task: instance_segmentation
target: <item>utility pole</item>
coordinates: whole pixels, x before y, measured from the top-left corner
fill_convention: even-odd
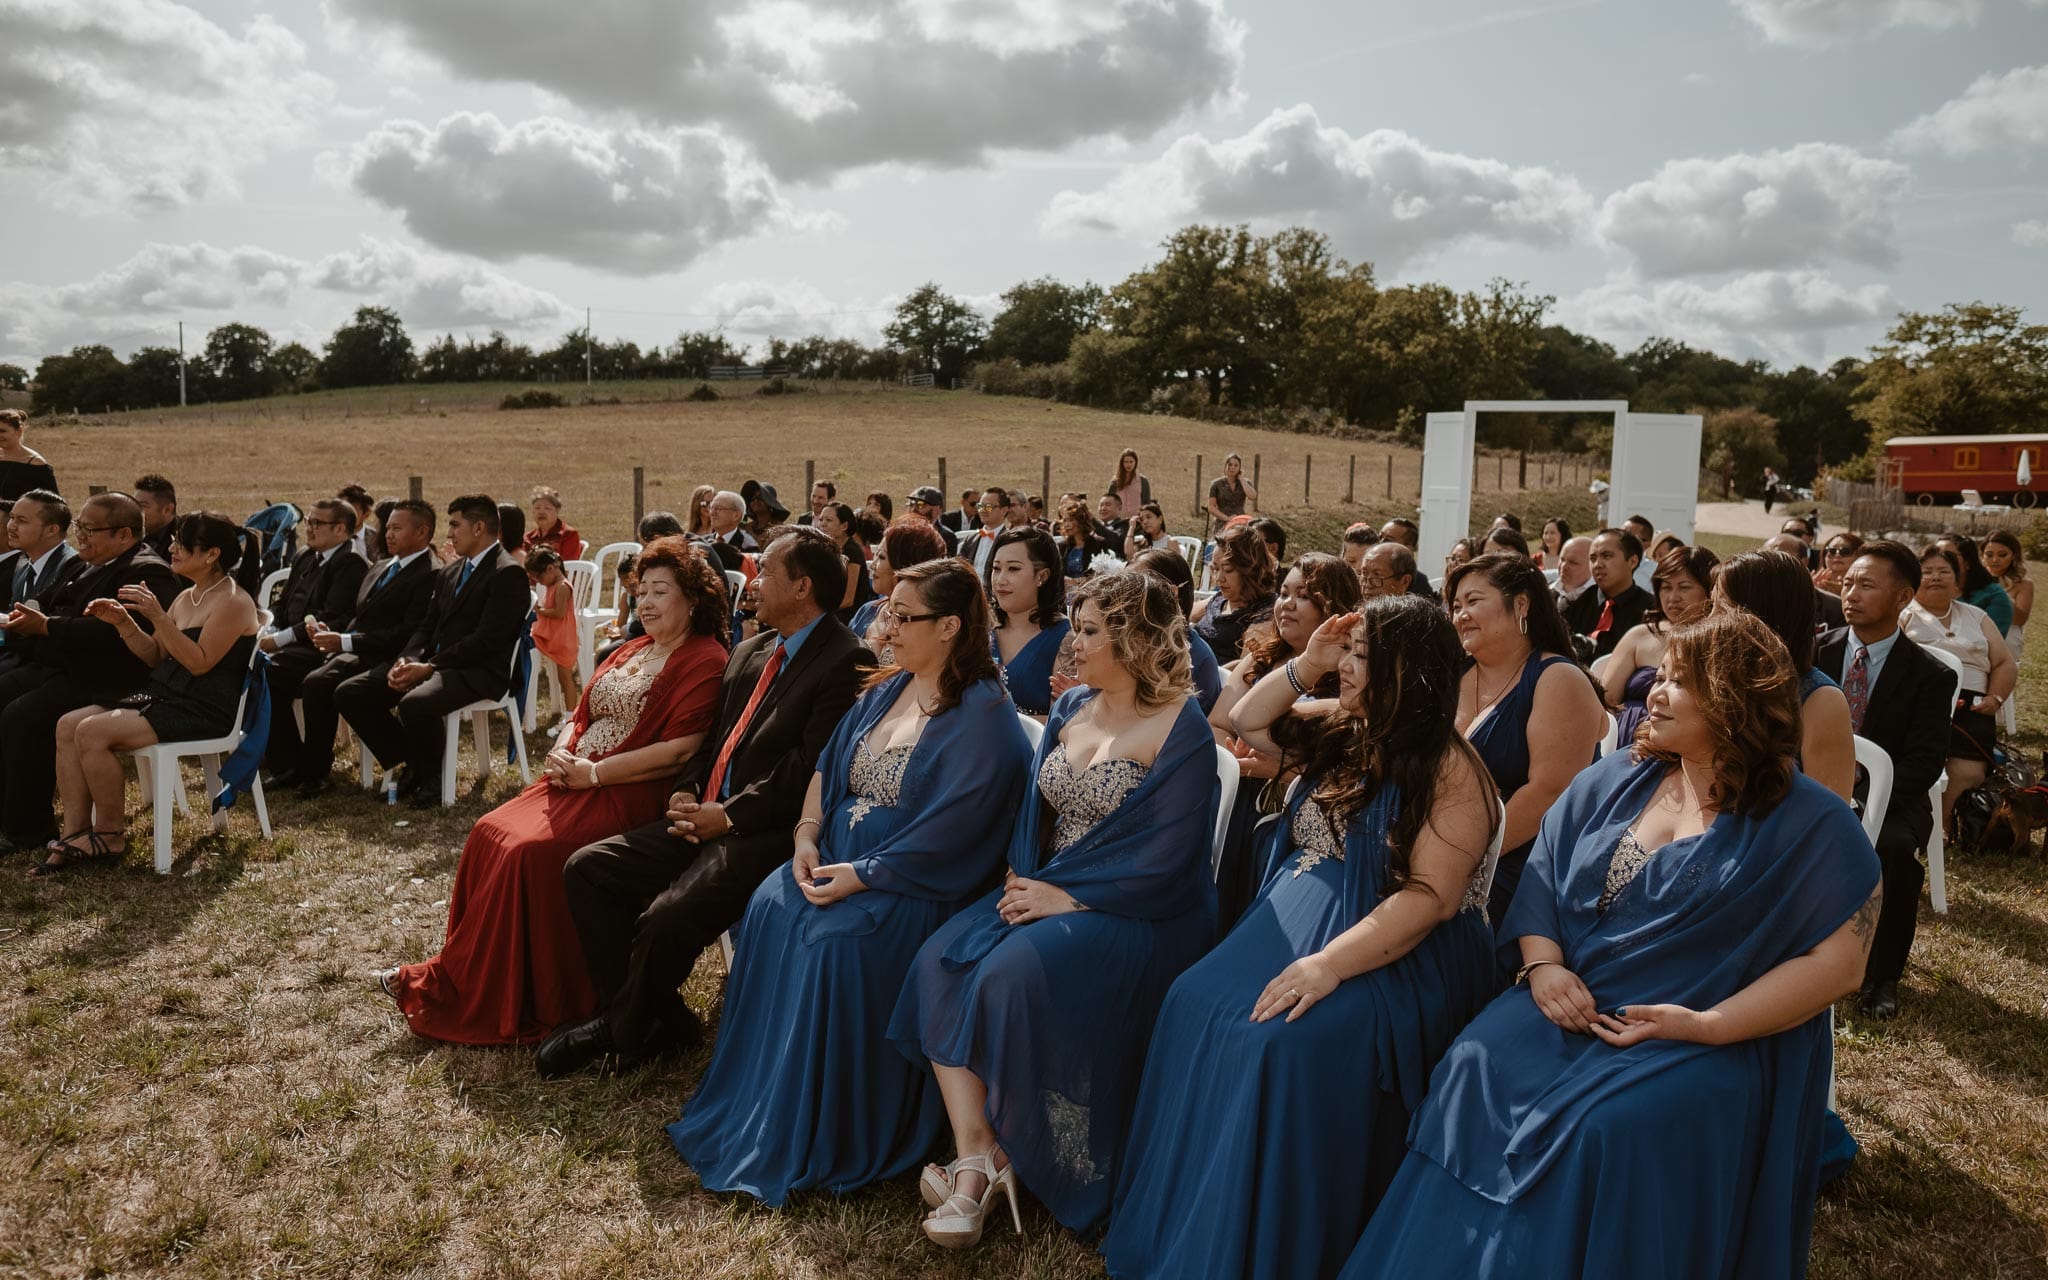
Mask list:
[[[586,386],[587,390],[593,386],[593,359],[591,333],[591,311],[587,305],[586,310]]]
[[[184,345],[184,324],[181,320],[178,324],[179,336],[179,374],[180,408],[185,407],[187,403],[186,372],[186,365]]]

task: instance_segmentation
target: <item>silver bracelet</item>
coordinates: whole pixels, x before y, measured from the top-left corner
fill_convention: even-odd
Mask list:
[[[1284,672],[1289,683],[1298,696],[1305,696],[1308,692],[1296,673],[1294,659],[1290,659],[1284,665]]]

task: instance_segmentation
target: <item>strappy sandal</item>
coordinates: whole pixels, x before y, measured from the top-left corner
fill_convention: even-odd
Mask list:
[[[117,861],[128,852],[126,832],[118,831],[84,831],[60,841],[54,842],[48,859],[30,868],[26,875],[32,877],[46,877],[55,875],[82,865],[104,860]],[[104,837],[122,837],[123,843],[119,849],[110,847]],[[81,835],[87,838],[88,848],[82,850],[73,842]]]
[[[936,1209],[952,1194],[954,1178],[961,1164],[960,1158],[943,1165],[928,1163],[921,1172],[919,1187],[921,1198],[928,1208]]]
[[[922,1222],[922,1230],[933,1243],[949,1249],[969,1249],[981,1240],[985,1223],[994,1199],[1000,1195],[1006,1198],[1015,1231],[1021,1238],[1023,1231],[1018,1204],[1018,1189],[1014,1168],[1007,1164],[998,1170],[994,1164],[994,1152],[961,1157],[956,1163],[956,1173],[979,1173],[988,1180],[978,1198],[956,1190]]]

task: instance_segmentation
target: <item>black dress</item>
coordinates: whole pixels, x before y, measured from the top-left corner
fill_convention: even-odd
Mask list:
[[[11,502],[32,489],[43,489],[53,492],[58,492],[54,471],[50,464],[38,457],[35,461],[0,460],[0,498]]]
[[[138,710],[162,743],[215,739],[226,735],[232,727],[257,637],[243,636],[204,675],[196,676],[176,660],[167,657],[152,670],[145,687],[115,705]],[[202,629],[196,627],[183,629],[183,634],[197,642]]]
[[[847,573],[857,584],[852,604],[836,611],[840,621],[850,623],[860,607],[877,597],[868,571],[865,553],[857,540],[849,538],[841,548],[843,556],[847,562]]]
[[[1249,627],[1270,619],[1278,596],[1265,597],[1227,615],[1222,613],[1223,598],[1220,594],[1211,598],[1211,606],[1193,628],[1210,646],[1219,664],[1234,662],[1240,655],[1243,636]]]

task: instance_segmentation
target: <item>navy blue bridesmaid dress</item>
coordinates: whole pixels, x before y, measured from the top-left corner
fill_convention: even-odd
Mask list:
[[[944,1131],[944,1113],[930,1071],[906,1061],[884,1033],[913,957],[932,932],[998,871],[1005,846],[988,835],[989,816],[1013,812],[1025,792],[1030,751],[1014,707],[993,678],[968,687],[960,703],[931,717],[912,746],[875,754],[866,739],[912,677],[904,673],[868,692],[843,718],[821,759],[822,865],[851,862],[868,889],[821,908],[804,899],[787,867],[759,886],[738,929],[715,1051],[705,1077],[667,1133],[707,1189],[744,1192],[779,1207],[793,1190],[817,1187],[840,1193],[913,1170]]]
[[[1559,663],[1577,666],[1573,659],[1557,655],[1530,654],[1515,685],[1484,714],[1475,729],[1468,730],[1467,737],[1488,768],[1504,804],[1529,780],[1528,727],[1538,683],[1544,671]],[[1497,923],[1504,918],[1535,840],[1502,851],[1487,906],[1488,918]]]
[[[1004,670],[1005,683],[1018,710],[1041,717],[1048,713],[1052,702],[1050,683],[1061,645],[1070,630],[1070,623],[1063,617],[1041,630],[1019,650],[1014,659],[1005,666],[994,634],[990,638],[991,655]]]
[[[1339,834],[1305,780],[1295,786],[1276,844],[1284,853],[1254,904],[1221,944],[1181,976],[1169,993],[1155,1029],[1103,1254],[1115,1277],[1258,1277],[1262,1280],[1317,1280],[1341,1267],[1402,1156],[1409,1115],[1420,1104],[1438,1057],[1497,987],[1491,937],[1476,876],[1462,909],[1394,963],[1346,980],[1296,1022],[1249,1020],[1258,996],[1286,967],[1360,922],[1381,899],[1389,876],[1386,840],[1401,801],[1385,788]]]

